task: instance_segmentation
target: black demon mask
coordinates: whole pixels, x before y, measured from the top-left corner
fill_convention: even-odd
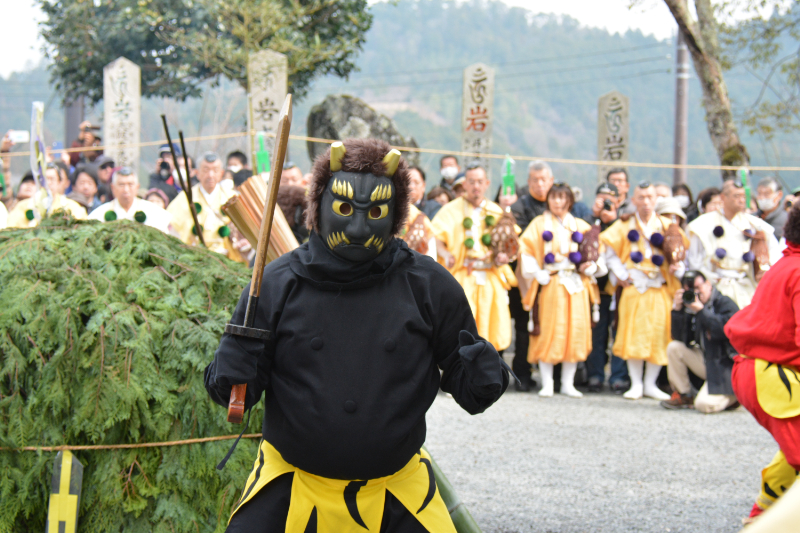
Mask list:
[[[354,262],[362,262],[372,260],[380,254],[398,231],[399,222],[407,217],[407,171],[398,151],[379,141],[368,140],[357,143],[350,141],[346,144],[339,142],[333,143],[325,171],[327,182],[323,187],[321,180],[314,180],[309,195],[309,213],[311,220],[309,226],[316,230],[324,242],[336,255]],[[400,203],[404,197],[406,203]]]

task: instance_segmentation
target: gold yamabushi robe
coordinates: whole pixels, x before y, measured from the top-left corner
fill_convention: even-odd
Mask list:
[[[687,226],[691,243],[687,257],[689,268],[701,271],[707,279],[711,280],[720,292],[734,300],[740,309],[750,304],[757,285],[754,275],[753,263],[744,260],[744,255],[751,250],[752,240],[745,235],[745,231],[762,231],[766,234],[769,245],[770,264],[774,264],[782,255],[772,227],[762,219],[740,212],[729,221],[721,211],[715,211],[700,216]]]
[[[46,203],[47,199],[47,193],[42,187],[37,192],[33,197],[22,200],[16,205],[8,215],[7,227],[16,228],[25,228],[37,226],[39,221],[43,217],[47,215]],[[53,202],[49,212],[52,213],[57,210],[64,210],[70,213],[72,217],[82,220],[87,218],[86,209],[76,202],[63,195],[58,194],[53,196]],[[34,215],[38,212],[38,217]]]
[[[233,248],[228,227],[230,219],[222,213],[221,207],[236,193],[219,185],[210,193],[206,193],[201,184],[197,184],[192,189],[192,194],[197,214],[198,221],[203,229],[203,236],[208,249],[227,256],[234,261],[246,262],[238,251]],[[172,228],[183,242],[190,245],[199,245],[200,243],[194,231],[194,224],[185,193],[183,190],[169,205],[167,210],[172,216]]]
[[[538,293],[540,335],[531,335],[527,360],[532,363],[541,362],[553,364],[585,361],[592,348],[592,304],[599,303],[599,290],[593,274],[597,273],[598,264],[588,269],[589,275],[581,275],[567,255],[578,250],[578,244],[572,240],[573,232],[585,233],[591,228],[589,224],[568,214],[560,221],[547,211],[533,220],[522,234],[520,248],[523,275],[531,280],[531,287],[523,297],[523,306],[530,310]],[[536,275],[540,271],[546,271],[550,277],[546,285],[540,285]],[[553,239],[546,242],[544,235],[547,230]],[[548,254],[552,254],[550,263],[545,259]]]
[[[666,347],[671,340],[671,313],[673,296],[680,287],[680,280],[669,272],[669,264],[665,259],[660,266],[653,262],[655,256],[663,258],[663,252],[648,242],[654,233],[666,234],[666,230],[672,223],[668,218],[655,215],[645,225],[635,213],[629,220],[618,220],[601,234],[601,243],[609,250],[613,251],[628,275],[629,287],[623,289],[617,305],[619,316],[613,354],[623,359],[643,360],[656,365],[667,365]],[[615,260],[607,252],[606,256],[609,270],[616,277],[619,267],[615,268]],[[635,262],[630,256],[641,254],[641,261]],[[688,249],[689,241],[681,231],[684,244]],[[630,238],[633,231],[639,236],[635,242]]]
[[[487,218],[496,223],[504,213],[496,203],[485,200],[478,209],[462,198],[458,198],[442,207],[432,221],[433,235],[444,244],[455,260],[455,265],[450,271],[463,288],[476,321],[478,333],[498,350],[503,350],[511,344],[511,322],[508,304],[508,290],[517,283],[514,274],[508,264],[498,268],[494,263],[491,251],[481,239],[491,231],[491,226],[487,226]],[[466,244],[467,239],[472,239],[473,248],[468,248]],[[471,220],[470,228],[465,227],[465,219]]]

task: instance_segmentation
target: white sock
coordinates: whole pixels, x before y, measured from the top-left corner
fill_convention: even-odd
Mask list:
[[[627,363],[628,371],[631,382],[631,388],[622,396],[627,399],[640,399],[643,394],[643,374],[644,360],[628,360]]]
[[[552,364],[539,362],[539,367],[540,375],[542,382],[542,387],[538,394],[543,397],[552,397],[554,393],[553,366]]]
[[[560,393],[574,398],[580,398],[584,395],[574,387],[574,378],[577,368],[577,363],[568,363],[562,363],[561,380],[561,386]]]
[[[644,382],[643,393],[644,395],[657,400],[667,400],[671,397],[659,389],[656,382],[662,367],[661,365],[655,365],[647,362],[644,375]]]

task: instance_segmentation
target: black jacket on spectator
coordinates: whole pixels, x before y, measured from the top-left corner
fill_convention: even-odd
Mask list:
[[[733,358],[737,353],[725,335],[724,328],[728,321],[739,309],[736,303],[730,298],[713,289],[711,299],[698,314],[686,313],[685,308],[680,311],[672,310],[672,338],[689,346],[696,345],[703,350],[709,394],[723,394],[730,395],[734,394],[731,383],[731,371],[734,363]]]
[[[527,190],[518,196],[518,201],[511,206],[511,210],[516,219],[517,225],[524,231],[533,219],[545,212],[547,205],[545,201],[540,201],[532,197]]]
[[[427,200],[424,196],[420,202],[414,205],[431,220],[432,220],[441,208],[441,204],[434,200]]]
[[[149,189],[155,188],[164,192],[167,196],[170,202],[172,202],[181,190],[175,186],[175,180],[174,176],[169,176],[165,179],[158,172],[150,174],[149,179]]]

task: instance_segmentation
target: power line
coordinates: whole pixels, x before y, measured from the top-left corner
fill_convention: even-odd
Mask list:
[[[495,90],[496,93],[505,92],[516,92],[526,90],[531,90],[548,87],[564,86],[595,82],[600,81],[596,78],[587,78],[589,79],[571,81],[571,82],[560,83],[544,84],[520,88],[502,89]],[[625,76],[619,76],[612,78],[615,80],[621,80],[642,77],[655,74],[666,73],[671,73],[671,69],[658,69]]]
[[[526,76],[578,71],[608,68],[664,60],[668,56],[657,56],[654,57],[632,60],[624,62],[608,63],[597,65],[586,65],[578,67],[570,67],[522,73],[497,75],[495,79],[505,79]],[[417,86],[424,85],[431,85],[451,83],[461,83],[464,81],[460,78],[446,78],[448,79],[426,80],[415,82],[386,83],[357,85],[349,85],[322,87],[316,87],[309,90],[309,92],[339,90],[346,89],[351,90],[358,89]]]
[[[650,49],[670,45],[666,43],[656,43],[654,44],[587,53],[552,56],[528,60],[511,61],[491,64],[495,67],[513,65],[518,65],[547,62],[586,57],[593,57],[646,49]],[[418,74],[463,71],[464,67],[451,67],[447,68],[439,68],[421,69],[402,71],[376,72],[376,73],[353,74],[354,77],[359,76],[367,76],[372,77],[383,76],[385,77],[390,76],[412,74]]]

